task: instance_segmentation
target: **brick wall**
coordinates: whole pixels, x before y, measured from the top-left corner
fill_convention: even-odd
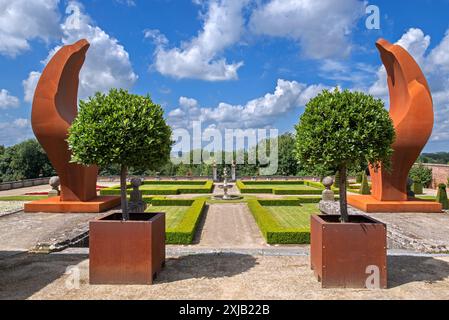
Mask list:
[[[442,183],[446,184],[448,183],[449,173],[449,165],[437,164],[423,164],[424,166],[432,169],[433,180],[432,181],[432,186],[433,188],[437,188],[438,184]]]

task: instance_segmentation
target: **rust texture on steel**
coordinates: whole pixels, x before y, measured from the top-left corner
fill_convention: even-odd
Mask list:
[[[155,277],[161,270],[165,262],[165,213],[159,213],[157,214],[149,213],[143,214],[131,214],[131,221],[112,220],[108,220],[108,217],[96,220],[90,222],[89,244],[90,250],[89,256],[90,260],[89,262],[90,284],[99,284],[146,285],[152,284]],[[138,221],[133,219],[139,216],[145,218]]]
[[[381,168],[377,170],[370,168],[372,181],[372,194],[375,199],[381,201],[407,201],[407,192],[406,188],[409,171],[419,156],[430,137],[433,129],[434,121],[433,102],[428,83],[420,67],[410,54],[401,46],[392,44],[381,38],[376,44],[387,72],[390,98],[390,115],[395,127],[396,140],[393,146],[392,167],[390,173]]]
[[[326,221],[330,216],[315,216],[311,217],[311,266],[314,271],[315,275],[322,284],[322,288],[366,288],[368,279],[374,267],[378,271],[380,288],[387,288],[387,246],[386,225],[368,217],[362,217],[368,221],[359,223],[340,223],[338,220],[330,222]]]
[[[96,182],[99,169],[95,166],[87,167],[76,164],[70,163],[71,155],[66,141],[69,128],[77,115],[77,106],[79,79],[79,73],[84,63],[89,44],[86,40],[80,40],[74,44],[62,47],[53,57],[46,66],[37,84],[32,107],[32,127],[36,137],[46,152],[61,181],[61,201],[88,201],[96,198]]]

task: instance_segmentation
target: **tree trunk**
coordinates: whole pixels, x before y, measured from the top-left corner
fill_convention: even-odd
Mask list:
[[[129,216],[127,202],[127,167],[122,165],[121,168],[121,174],[120,178],[121,188],[121,202],[122,214],[122,218],[124,221],[128,221],[130,217]]]
[[[349,223],[349,218],[347,204],[347,170],[346,165],[342,165],[339,170],[340,176],[339,186],[340,204],[341,222],[345,223]]]

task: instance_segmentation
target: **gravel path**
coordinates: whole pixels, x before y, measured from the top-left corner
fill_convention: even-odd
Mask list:
[[[223,248],[234,248],[239,247],[244,248],[267,247],[258,227],[246,204],[214,204],[209,206],[205,216],[205,221],[200,235],[199,246],[214,248],[214,247]]]

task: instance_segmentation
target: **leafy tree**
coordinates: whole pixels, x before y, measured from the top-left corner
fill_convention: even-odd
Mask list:
[[[299,169],[299,165],[294,151],[295,147],[295,139],[294,135],[290,133],[286,133],[286,134],[279,136],[278,145],[278,174],[286,176],[295,176]]]
[[[69,130],[68,144],[72,152],[72,161],[85,165],[97,164],[101,167],[106,167],[115,164],[120,165],[121,179],[121,191],[123,219],[129,220],[126,191],[127,187],[126,180],[129,166],[135,169],[158,169],[169,160],[172,143],[171,136],[172,132],[164,118],[164,112],[161,106],[153,103],[150,97],[131,94],[124,90],[112,89],[107,95],[98,93],[87,101],[81,101],[79,113]]]
[[[37,178],[41,175],[46,177],[56,174],[45,152],[39,143],[34,139],[30,139],[8,148],[3,148],[2,152],[0,152],[0,175],[2,181],[10,181],[28,179],[33,179]]]
[[[336,89],[332,91],[325,90],[307,104],[305,111],[296,127],[296,148],[297,158],[302,165],[312,170],[318,167],[334,172],[338,170],[340,174],[339,187],[340,196],[341,218],[342,222],[349,222],[347,207],[347,169],[369,163],[378,168],[381,162],[384,168],[388,169],[391,164],[392,146],[395,136],[393,124],[387,111],[382,101],[360,92],[341,91]]]
[[[427,186],[431,183],[432,179],[432,169],[430,168],[425,167],[421,162],[417,165],[412,167],[411,171],[410,169],[409,177],[416,183],[423,184],[421,185]]]

